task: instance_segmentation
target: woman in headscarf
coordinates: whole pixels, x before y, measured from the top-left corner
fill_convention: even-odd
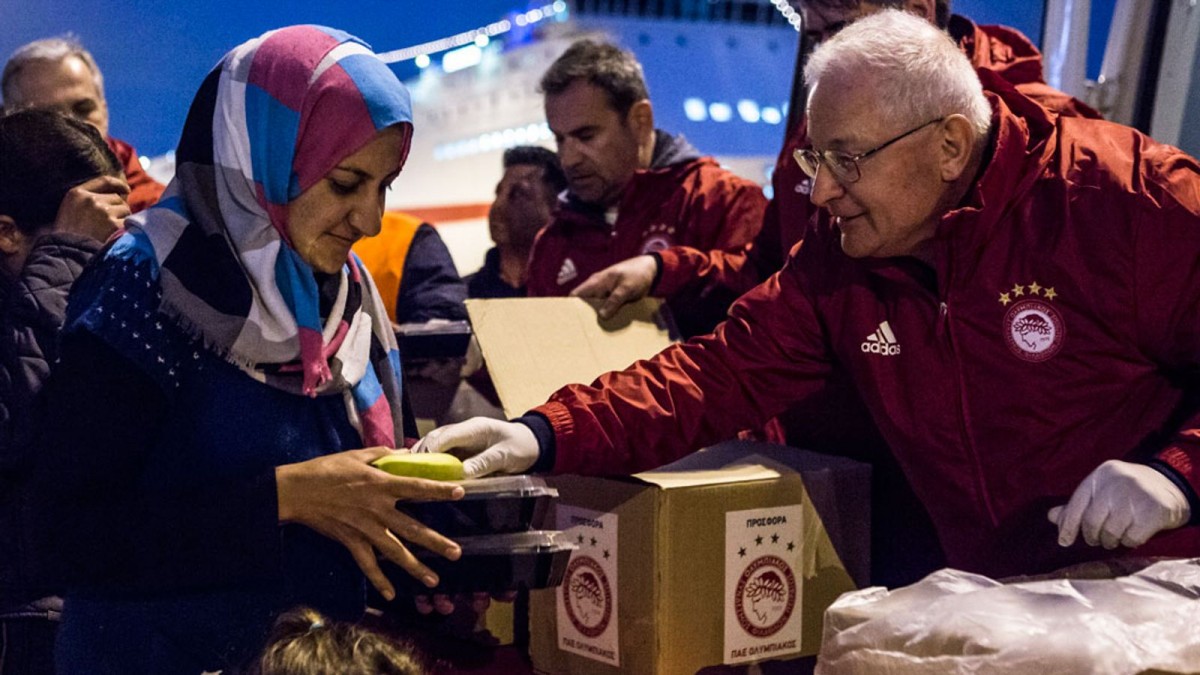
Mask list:
[[[411,423],[401,413],[399,360],[394,335],[373,282],[349,249],[356,240],[379,231],[385,191],[404,163],[412,132],[409,97],[403,86],[365,44],[342,32],[313,25],[269,32],[232,50],[202,84],[190,109],[177,152],[177,175],[157,206],[126,222],[127,231],[77,283],[68,308],[59,367],[48,386],[49,410],[36,484],[41,494],[41,565],[65,590],[66,602],[56,656],[60,673],[196,673],[230,668],[256,651],[279,610],[303,603],[338,619],[357,619],[365,609],[366,577],[386,599],[395,595],[376,558],[387,558],[430,587],[437,580],[400,539],[455,559],[459,547],[393,508],[398,499],[453,499],[463,494],[458,486],[391,476],[368,464],[402,443]]]

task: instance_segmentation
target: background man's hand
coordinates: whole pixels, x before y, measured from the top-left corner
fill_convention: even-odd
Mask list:
[[[478,417],[463,422],[435,429],[424,437],[414,451],[419,452],[446,452],[464,459],[464,473],[467,478],[476,478],[495,473],[515,474],[527,471],[537,461],[539,454],[538,442],[531,429],[523,424]]]
[[[444,482],[394,476],[372,466],[370,462],[391,452],[388,448],[377,447],[338,453],[275,468],[280,523],[300,523],[342,544],[350,551],[359,567],[384,598],[391,600],[396,595],[393,586],[381,570],[376,555],[377,551],[431,588],[439,582],[436,574],[417,559],[401,540],[406,540],[455,561],[462,554],[458,545],[394,507],[398,500],[451,500],[461,498],[464,492],[461,486]]]
[[[126,200],[131,190],[123,178],[108,176],[100,176],[85,182],[68,191],[61,202],[52,231],[73,233],[104,242],[116,231],[123,226],[125,218],[132,214]]]
[[[1112,549],[1120,545],[1132,548],[1140,545],[1160,531],[1181,527],[1189,521],[1191,514],[1186,496],[1162,473],[1150,466],[1110,459],[1101,465],[1083,480],[1066,505],[1049,509],[1048,518],[1059,527],[1059,545],[1071,546],[1081,532],[1087,544]]]
[[[615,264],[592,275],[572,291],[569,295],[599,302],[598,313],[604,319],[609,318],[624,305],[641,299],[649,293],[658,269],[657,259],[650,255],[640,255]]]

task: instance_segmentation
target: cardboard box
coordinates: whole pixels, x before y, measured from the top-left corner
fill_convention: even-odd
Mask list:
[[[593,306],[578,298],[517,298],[513,299],[473,299],[466,302],[474,334],[507,418],[513,418],[546,401],[554,391],[567,384],[591,381],[605,372],[626,367],[637,360],[651,357],[673,342],[671,324],[661,311],[661,301],[649,298],[626,306],[609,320],[600,320]],[[493,603],[475,627],[503,645],[512,644],[518,639],[512,603]],[[415,407],[419,416],[424,409],[444,410],[449,402],[437,398],[432,405]],[[427,420],[422,432],[427,432],[434,424]],[[421,389],[425,399],[435,399]]]
[[[853,461],[773,445],[734,441],[699,452],[658,470],[623,479],[560,476],[551,481],[561,492],[555,515],[559,529],[569,530],[579,543],[561,588],[532,592],[530,606],[530,646],[535,669],[548,673],[694,673],[708,666],[735,665],[815,654],[820,646],[823,610],[840,594],[866,584],[869,572],[869,467]]]

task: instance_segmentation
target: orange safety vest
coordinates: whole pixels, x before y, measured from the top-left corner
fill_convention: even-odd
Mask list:
[[[413,240],[418,229],[424,222],[419,218],[402,212],[390,211],[384,213],[381,230],[378,236],[360,239],[352,249],[361,259],[373,278],[392,321],[396,322],[396,305],[406,259]]]

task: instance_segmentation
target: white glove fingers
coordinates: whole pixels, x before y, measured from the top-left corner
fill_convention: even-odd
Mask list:
[[[1108,505],[1092,499],[1083,515],[1080,526],[1080,533],[1085,542],[1091,546],[1097,546],[1101,544],[1101,533],[1109,515]]]
[[[1089,476],[1075,491],[1060,515],[1058,543],[1065,547],[1071,546],[1076,540],[1079,534],[1084,514],[1091,500],[1091,479]]]
[[[464,463],[464,478],[471,479],[486,476],[494,473],[503,467],[503,453],[498,449],[493,448],[468,459]]]
[[[1124,521],[1116,513],[1110,512],[1104,523],[1100,527],[1097,537],[1100,545],[1107,550],[1112,550],[1118,547],[1122,538],[1130,523]]]
[[[1054,506],[1047,513],[1047,519],[1056,526],[1059,525],[1066,506]]]
[[[1130,548],[1135,548],[1142,545],[1147,541],[1158,531],[1152,523],[1142,522],[1134,522],[1125,532],[1121,539],[1121,545]]]

